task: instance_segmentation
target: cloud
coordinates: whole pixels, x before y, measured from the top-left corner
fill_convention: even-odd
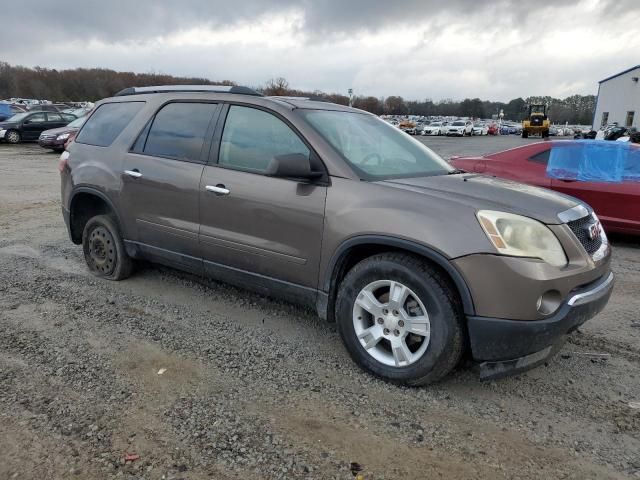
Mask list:
[[[562,96],[578,93],[595,93],[598,80],[638,62],[632,53],[640,48],[639,0],[573,0],[542,4],[533,9],[529,3],[515,0],[498,0],[490,3],[473,0],[406,0],[402,1],[374,0],[327,1],[307,0],[246,0],[242,2],[199,0],[166,1],[150,0],[115,0],[55,1],[27,0],[13,4],[12,15],[22,21],[7,22],[0,31],[0,59],[14,64],[47,66],[56,68],[101,67],[142,72],[153,71],[173,74],[235,80],[248,85],[260,85],[273,76],[285,76],[293,87],[345,92],[351,86],[359,93],[380,96],[399,94],[407,98],[453,98],[476,97],[505,100],[519,96],[548,94]]]

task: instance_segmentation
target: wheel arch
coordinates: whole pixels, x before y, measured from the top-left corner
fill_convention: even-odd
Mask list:
[[[106,194],[94,188],[81,186],[74,188],[69,201],[69,228],[71,239],[75,244],[82,244],[82,234],[87,221],[92,217],[96,215],[109,213],[114,215],[120,229],[122,225],[118,213],[113,203]]]
[[[466,315],[475,315],[475,310],[470,290],[462,275],[444,255],[433,248],[407,240],[381,235],[362,235],[345,240],[336,250],[330,260],[323,278],[321,280],[320,289],[323,293],[319,296],[318,309],[320,316],[330,321],[334,320],[333,306],[335,301],[338,285],[352,266],[362,260],[378,253],[393,251],[405,252],[420,256],[439,268],[450,279],[458,294]]]

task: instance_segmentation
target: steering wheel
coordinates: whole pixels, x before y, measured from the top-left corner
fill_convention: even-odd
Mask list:
[[[363,158],[362,163],[363,165],[372,164],[373,164],[373,160],[377,159],[377,160],[376,164],[380,165],[383,161],[381,155],[376,152],[373,152],[368,154]]]

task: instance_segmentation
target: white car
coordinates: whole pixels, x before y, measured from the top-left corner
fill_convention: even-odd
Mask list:
[[[473,135],[488,135],[488,126],[485,124],[478,123],[473,125]]]
[[[465,136],[469,135],[470,136],[474,134],[473,129],[473,124],[469,121],[458,120],[453,122],[448,126],[446,128],[446,135],[449,136],[454,135]]]
[[[442,135],[445,133],[446,127],[443,122],[433,122],[423,128],[422,133],[423,136],[429,136]]]

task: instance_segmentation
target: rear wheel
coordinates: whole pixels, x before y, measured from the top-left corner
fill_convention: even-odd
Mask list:
[[[5,135],[5,139],[8,143],[15,144],[20,143],[21,139],[21,136],[19,132],[15,130],[9,130]]]
[[[411,385],[422,385],[437,381],[449,373],[459,361],[463,351],[462,314],[460,304],[449,282],[433,267],[419,258],[411,255],[395,253],[374,255],[357,264],[347,275],[341,284],[336,304],[336,316],[338,329],[345,346],[356,363],[367,371],[395,383]]]
[[[522,133],[522,138],[528,138],[528,132],[525,130],[523,130]]]
[[[108,215],[98,215],[88,221],[83,232],[83,249],[85,260],[90,270],[94,275],[111,280],[121,280],[129,277],[133,269],[133,261],[127,254],[115,219]]]

